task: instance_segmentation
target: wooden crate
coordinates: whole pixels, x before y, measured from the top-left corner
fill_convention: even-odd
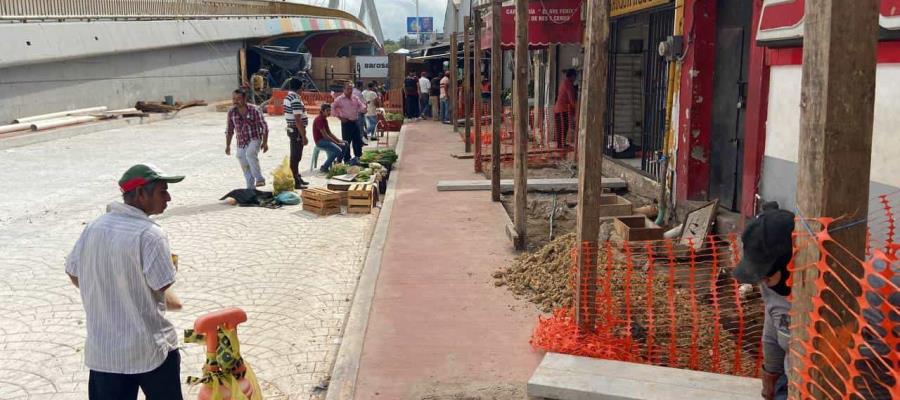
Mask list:
[[[633,206],[631,202],[623,197],[613,194],[601,194],[599,210],[601,217],[626,216],[631,216],[633,212]]]
[[[642,215],[634,215],[632,216],[624,216],[616,217],[614,221],[616,232],[626,241],[637,241],[660,240],[663,238],[663,229]]]
[[[374,188],[373,184],[363,183],[351,185],[347,192],[348,194],[348,213],[359,213],[366,214],[370,213],[374,204]]]
[[[327,215],[340,214],[341,210],[341,197],[340,193],[331,190],[320,188],[310,188],[302,191],[301,195],[302,201],[302,206],[303,210],[315,213],[319,215]]]

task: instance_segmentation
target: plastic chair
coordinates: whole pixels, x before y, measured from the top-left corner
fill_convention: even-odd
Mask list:
[[[320,151],[319,147],[314,145],[312,151],[310,169],[311,171],[315,171],[315,170],[317,166],[317,160],[319,155],[319,151]]]

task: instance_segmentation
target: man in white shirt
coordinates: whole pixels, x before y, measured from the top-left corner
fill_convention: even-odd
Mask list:
[[[178,341],[175,328],[165,317],[168,304],[165,293],[175,281],[175,268],[166,233],[148,216],[162,213],[171,199],[167,184],[179,182],[185,177],[168,175],[150,164],[138,164],[128,169],[119,181],[124,203],[113,202],[107,206],[107,213],[90,223],[84,230],[66,260],[65,270],[74,285],[79,288],[85,310],[87,335],[84,351],[85,365],[90,369],[88,388],[89,400],[136,400],[139,387],[147,400],[181,400],[180,357],[177,348]]]
[[[429,99],[429,94],[431,86],[431,83],[427,76],[427,72],[422,72],[421,77],[418,82],[420,118],[423,119],[429,116],[431,112],[430,108]]]
[[[450,123],[449,108],[449,98],[448,93],[449,89],[450,81],[449,77],[450,75],[449,71],[445,71],[444,75],[440,82],[440,111],[441,119],[443,123]]]
[[[375,90],[375,82],[369,82],[367,89],[362,92],[362,99],[366,106],[367,107],[365,115],[366,127],[366,132],[371,140],[378,140],[375,132],[377,123],[377,119],[376,110],[379,105],[379,101],[380,97]]]

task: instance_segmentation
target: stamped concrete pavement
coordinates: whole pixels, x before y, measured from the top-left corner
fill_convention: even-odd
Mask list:
[[[317,396],[315,386],[328,378],[375,215],[345,215],[317,218],[295,206],[276,209],[231,207],[218,202],[219,196],[244,184],[238,161],[224,154],[225,113],[202,112],[156,123],[97,132],[19,147],[0,149],[0,181],[6,189],[0,199],[0,375],[0,399],[86,399],[88,372],[83,365],[84,314],[79,294],[64,273],[64,259],[87,222],[102,214],[107,203],[121,199],[115,183],[123,171],[136,162],[152,162],[168,171],[187,175],[187,180],[169,187],[173,198],[166,213],[156,219],[170,236],[170,242],[181,261],[175,290],[185,304],[184,310],[167,314],[179,330],[190,327],[197,316],[226,307],[239,306],[246,310],[250,320],[239,327],[243,354],[256,371],[266,399],[306,399]],[[289,151],[282,118],[270,118],[270,151],[260,157],[266,179]],[[197,375],[203,363],[203,349],[191,343],[183,347],[182,376]],[[324,186],[324,177],[304,174],[316,186]],[[186,399],[196,397],[197,388],[183,387]],[[308,168],[311,148],[307,146],[301,167]]]

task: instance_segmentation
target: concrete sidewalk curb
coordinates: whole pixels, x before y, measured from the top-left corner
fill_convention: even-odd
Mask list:
[[[399,180],[398,167],[402,166],[403,147],[405,135],[401,134],[395,150],[399,157],[387,185],[387,192],[373,232],[366,258],[358,281],[349,313],[345,323],[340,347],[336,356],[325,400],[349,400],[354,398],[360,362],[372,304],[380,271],[382,256],[386,240]]]
[[[180,111],[176,114],[171,116],[164,114],[151,114],[147,117],[139,118],[122,118],[111,120],[103,120],[42,131],[21,133],[14,136],[0,137],[0,150],[15,148],[62,139],[135,125],[143,125],[178,118],[179,116],[196,114],[209,111],[208,107],[191,107]],[[225,121],[223,115],[223,127]]]

